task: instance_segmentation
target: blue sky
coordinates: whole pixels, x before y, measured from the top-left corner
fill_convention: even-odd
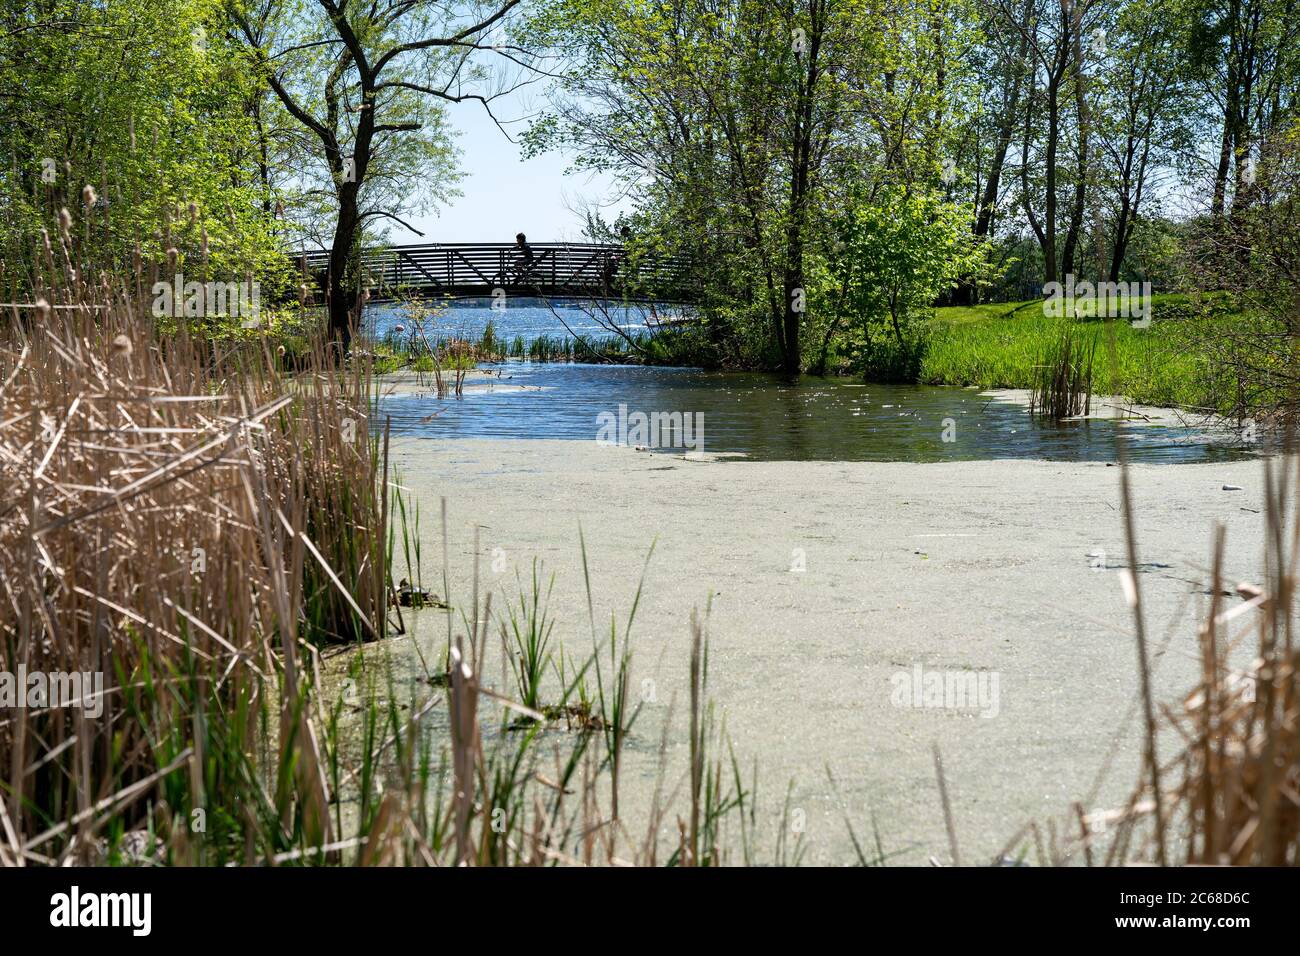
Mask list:
[[[617,195],[608,176],[585,173],[564,174],[571,164],[570,156],[552,153],[523,162],[518,144],[509,141],[478,102],[466,102],[447,106],[450,123],[459,133],[457,144],[462,153],[459,165],[466,174],[459,187],[463,194],[435,213],[404,218],[426,234],[423,239],[393,225],[392,240],[399,243],[424,242],[513,242],[516,232],[524,231],[532,242],[582,241],[583,218],[576,211],[586,203],[607,203]],[[494,102],[493,111],[515,138],[527,127],[524,122],[507,123],[534,113],[539,104],[538,95],[524,91]],[[606,209],[606,218],[612,218],[617,209]]]

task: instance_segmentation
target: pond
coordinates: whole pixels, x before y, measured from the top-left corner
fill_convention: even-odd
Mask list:
[[[614,434],[618,440],[637,445],[636,413],[680,416],[697,427],[699,434],[676,431],[655,450],[691,450],[748,460],[943,461],[1019,458],[1068,461],[1116,461],[1118,434],[1128,435],[1130,461],[1164,463],[1222,461],[1248,457],[1253,451],[1221,433],[1212,441],[1202,429],[1186,425],[1173,418],[1047,422],[1030,415],[1025,405],[1001,395],[960,388],[872,384],[848,379],[805,376],[795,381],[764,373],[706,371],[699,369],[510,361],[480,366],[489,378],[471,384],[462,398],[438,397],[429,389],[383,396],[376,422],[390,416],[393,434],[441,438],[487,438],[595,440]],[[565,336],[564,327],[549,307],[513,306],[501,312],[461,302],[438,319],[436,331],[477,338],[491,317],[499,337]],[[599,328],[582,309],[556,307],[571,329],[583,335]],[[372,326],[381,333],[403,319],[400,312],[390,308],[376,312]],[[643,319],[632,309],[625,316],[628,327],[640,327]],[[611,422],[631,425],[613,433],[601,427]]]
[[[462,398],[439,398],[430,391],[383,396],[376,422],[390,416],[393,434],[441,438],[594,439],[612,437],[637,445],[636,414],[677,413],[698,424],[691,432],[675,430],[665,445],[755,460],[936,461],[1023,458],[1069,461],[1115,461],[1118,431],[1128,435],[1130,460],[1140,462],[1224,461],[1247,456],[1248,450],[1229,443],[1209,441],[1200,430],[1172,423],[1099,419],[1053,423],[1033,418],[1024,405],[970,389],[866,384],[805,376],[795,383],[762,373],[715,372],[692,369],[511,361],[482,367],[495,373],[487,385],[472,385]],[[622,430],[601,430],[610,423],[629,422]]]

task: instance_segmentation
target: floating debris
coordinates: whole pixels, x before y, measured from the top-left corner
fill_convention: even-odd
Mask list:
[[[441,601],[436,595],[432,595],[426,590],[413,586],[406,579],[402,579],[399,583],[397,598],[397,603],[404,607],[434,607],[447,610],[450,606]]]

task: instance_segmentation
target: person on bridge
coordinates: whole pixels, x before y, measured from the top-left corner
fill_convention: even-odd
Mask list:
[[[521,279],[531,271],[534,259],[534,253],[527,241],[524,232],[516,234],[516,247],[520,254],[515,263],[516,270]]]
[[[627,245],[631,237],[630,228],[625,224],[620,227],[621,244],[617,251],[612,254],[606,259],[602,273],[602,288],[608,294],[613,288],[615,279],[620,266],[627,259]]]

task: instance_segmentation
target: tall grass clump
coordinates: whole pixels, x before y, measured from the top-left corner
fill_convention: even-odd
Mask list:
[[[1035,366],[1030,402],[1031,413],[1037,413],[1056,420],[1088,414],[1090,409],[1093,379],[1093,363],[1096,347],[1096,336],[1077,328],[1073,322],[1067,321],[1061,325],[1056,337],[1048,343]]]
[[[384,637],[390,593],[386,451],[369,427],[369,371],[362,363],[342,364],[319,342],[305,371],[288,378],[267,343],[225,343],[191,335],[182,321],[165,334],[138,290],[149,288],[140,275],[123,281],[87,274],[66,214],[25,281],[31,300],[7,305],[0,323],[0,672],[87,676],[96,691],[75,702],[33,698],[0,711],[0,865],[119,860],[127,833],[137,856],[193,863],[265,859],[332,839],[319,714],[308,708],[318,644]]]
[[[551,668],[553,660],[551,642],[555,622],[548,614],[548,606],[554,583],[554,574],[548,579],[545,592],[542,591],[538,563],[534,561],[529,588],[519,581],[519,596],[517,602],[499,622],[502,645],[515,680],[518,702],[533,710],[540,710],[542,706],[542,684]]]
[[[599,710],[599,724],[603,733],[606,766],[610,769],[611,811],[614,818],[618,818],[620,774],[624,747],[628,734],[640,711],[640,703],[633,707],[630,693],[632,660],[631,631],[642,594],[644,570],[625,624],[621,643],[616,619],[611,614],[608,641],[609,669],[605,670],[601,664],[603,650],[596,633],[590,572],[588,567],[585,540],[580,534],[584,576],[593,645],[593,653]],[[646,560],[647,568],[654,549],[652,544]]]
[[[730,775],[726,771],[723,760],[713,754],[721,732],[714,726],[714,707],[707,697],[708,673],[707,608],[704,619],[694,609],[691,616],[692,644],[690,662],[689,787],[690,809],[686,820],[679,820],[679,841],[671,861],[684,866],[717,866],[723,861],[723,824],[733,810],[739,814],[743,845],[745,828],[745,792],[740,783],[740,775],[733,756]],[[777,840],[777,859],[783,858],[789,806],[787,802]]]
[[[570,362],[577,358],[580,346],[575,339],[564,336],[554,336],[542,334],[526,342],[522,336],[516,336],[508,350],[508,357],[535,362]]]

